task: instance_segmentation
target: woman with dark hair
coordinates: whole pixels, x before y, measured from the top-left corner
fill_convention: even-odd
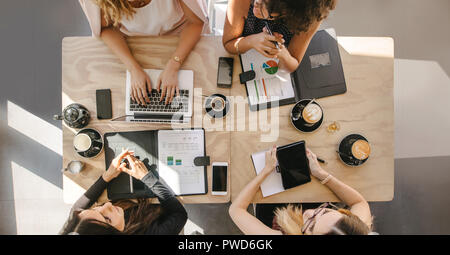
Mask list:
[[[277,208],[273,213],[271,228],[265,224],[256,217],[247,212],[247,208],[262,183],[269,174],[275,169],[277,161],[276,154],[276,147],[274,146],[272,150],[266,153],[266,164],[264,169],[244,188],[233,202],[229,209],[230,216],[243,233],[257,235],[279,235],[283,234],[294,235],[360,235],[375,234],[372,232],[372,218],[369,206],[366,200],[354,189],[343,183],[321,168],[314,153],[307,149],[307,156],[312,175],[318,179],[322,184],[327,186],[331,191],[347,205],[349,209],[345,209],[339,208],[329,202],[321,205],[315,209],[308,209],[303,212],[301,207],[295,206],[291,204],[284,207]]]
[[[158,179],[152,171],[147,169],[143,162],[134,157],[133,153],[125,149],[119,156],[114,159],[108,169],[85,193],[73,206],[69,218],[60,232],[60,234],[98,235],[119,234],[177,235],[183,228],[187,220],[187,213],[184,207],[176,198],[174,194],[164,183],[163,179]],[[146,199],[138,199],[137,201],[125,200],[114,203],[108,202],[100,206],[95,206],[91,207],[97,200],[106,188],[108,182],[118,176],[121,172],[125,172],[137,179],[141,180],[152,192],[158,199],[161,204],[152,204]],[[124,159],[128,161],[130,168],[127,168]]]
[[[269,58],[279,58],[281,67],[290,72],[295,71],[300,63],[313,36],[319,27],[321,23],[328,15],[330,10],[335,8],[336,0],[230,0],[228,6],[224,27],[223,42],[225,49],[232,54],[239,54],[244,53],[253,48],[263,55]]]

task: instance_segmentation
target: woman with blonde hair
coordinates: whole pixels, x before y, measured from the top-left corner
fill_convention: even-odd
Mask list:
[[[294,235],[362,235],[373,234],[372,230],[372,218],[369,206],[366,200],[357,191],[340,181],[324,170],[320,166],[314,153],[307,149],[307,156],[312,175],[333,191],[350,209],[349,210],[338,208],[330,203],[325,203],[315,209],[311,209],[303,211],[301,207],[290,205],[275,210],[275,216],[271,227],[266,225],[256,217],[247,212],[247,208],[262,183],[269,174],[275,169],[277,161],[276,154],[276,147],[274,146],[272,150],[266,153],[266,162],[265,167],[241,192],[229,208],[229,212],[232,219],[244,234],[261,235],[279,235],[283,234]]]
[[[151,91],[152,86],[161,92],[160,101],[164,99],[166,103],[171,102],[175,94],[179,95],[178,82],[178,71],[200,38],[201,33],[209,33],[209,27],[205,0],[79,0],[80,4],[88,19],[93,36],[100,37],[105,43],[119,58],[130,72],[131,76],[131,97],[133,101],[143,105],[150,102],[148,95]],[[179,35],[180,39],[177,48],[167,63],[156,84],[151,84],[150,78],[133,56],[126,41],[127,36],[160,36],[162,35]]]

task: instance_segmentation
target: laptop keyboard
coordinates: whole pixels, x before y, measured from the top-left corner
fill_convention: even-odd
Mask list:
[[[165,104],[165,98],[160,102],[161,93],[159,93],[156,89],[152,89],[150,93],[148,93],[148,98],[149,96],[150,102],[146,106],[140,105],[134,101],[130,97],[130,110],[133,112],[165,112],[169,113],[184,112],[188,112],[189,94],[189,90],[180,90],[180,96],[175,96],[171,103]]]

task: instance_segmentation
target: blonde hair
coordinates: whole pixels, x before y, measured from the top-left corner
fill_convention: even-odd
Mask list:
[[[286,207],[282,208],[277,208],[275,212],[276,222],[281,229],[284,234],[291,235],[303,235],[301,230],[303,225],[303,217],[302,208],[294,206],[290,204]]]
[[[301,207],[296,207],[291,204],[283,208],[279,208],[275,211],[276,221],[282,232],[287,235],[302,235],[303,219],[303,213]],[[372,229],[367,226],[359,217],[353,214],[349,210],[343,209],[336,210],[344,216],[334,225],[329,233],[326,233],[326,235],[366,235],[370,233]]]
[[[118,26],[120,22],[123,17],[130,18],[134,16],[132,15],[136,12],[133,7],[128,1],[129,0],[95,0],[95,2],[100,8],[103,12],[104,16],[103,16],[107,23],[108,26],[110,21],[111,21],[113,26]]]

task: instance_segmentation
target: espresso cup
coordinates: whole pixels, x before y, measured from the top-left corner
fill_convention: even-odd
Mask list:
[[[97,156],[101,152],[103,148],[103,141],[101,136],[99,132],[93,129],[83,129],[78,132],[75,136],[73,140],[73,145],[75,150],[79,155],[83,157],[90,158]]]

